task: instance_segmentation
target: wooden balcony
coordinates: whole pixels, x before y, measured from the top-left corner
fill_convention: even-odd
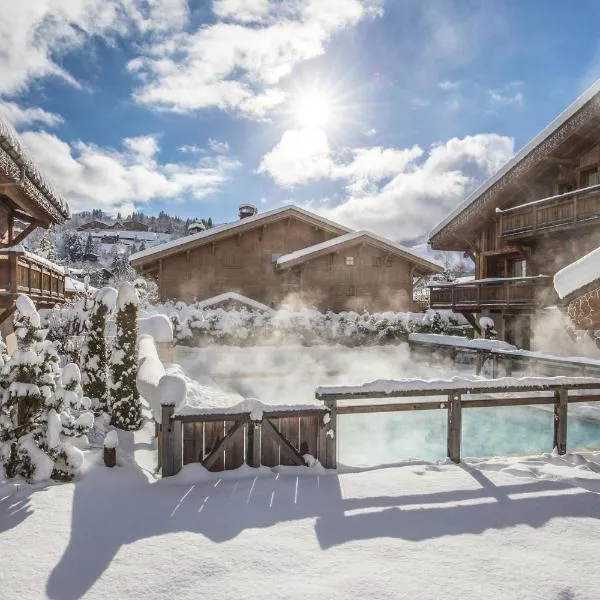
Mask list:
[[[569,229],[595,223],[600,220],[600,184],[543,199],[503,210],[496,209],[499,216],[501,238],[512,239],[531,237],[544,233],[559,230]]]
[[[479,312],[484,309],[493,310],[506,310],[516,312],[523,312],[532,311],[537,308],[551,304],[555,301],[555,295],[552,286],[552,278],[544,276],[517,278],[493,278],[453,284],[449,283],[434,284],[430,285],[430,307],[434,309],[450,309],[456,312]]]
[[[18,294],[27,294],[34,302],[38,308],[48,308],[65,300],[65,275],[63,270],[52,263],[27,251],[0,250],[0,306],[5,309],[11,308]],[[4,319],[0,315],[0,320]]]

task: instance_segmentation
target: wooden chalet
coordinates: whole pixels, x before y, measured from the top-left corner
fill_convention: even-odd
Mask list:
[[[110,225],[102,221],[95,219],[96,220],[91,220],[81,225],[77,228],[77,231],[97,230],[101,230],[110,228]]]
[[[65,275],[63,269],[53,263],[24,250],[20,244],[37,227],[47,228],[54,224],[60,224],[70,217],[69,206],[52,188],[36,167],[32,160],[21,144],[14,129],[7,121],[0,117],[0,325],[14,311],[16,296],[21,293],[29,294],[38,307],[51,307],[65,298]]]
[[[474,260],[476,275],[473,282],[433,285],[430,291],[431,308],[446,308],[463,313],[477,326],[477,315],[488,315],[493,318],[500,337],[526,349],[530,343],[531,318],[543,307],[556,304],[558,299],[553,288],[553,276],[560,269],[600,246],[600,81],[598,81],[532,140],[492,177],[474,192],[434,229],[430,236],[432,249],[462,251]]]
[[[205,230],[134,254],[130,257],[131,265],[143,275],[157,280],[161,300],[202,300],[233,291],[272,308],[292,299],[303,305],[314,306],[322,310],[409,310],[413,308],[413,278],[442,272],[442,266],[390,241],[365,231],[353,232],[344,227],[298,207],[288,206],[249,216],[241,213],[239,221]]]

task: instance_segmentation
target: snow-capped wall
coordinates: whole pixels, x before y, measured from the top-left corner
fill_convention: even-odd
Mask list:
[[[554,277],[554,286],[557,293],[561,299],[563,299],[579,289],[599,279],[600,279],[600,247],[591,252],[557,272]]]

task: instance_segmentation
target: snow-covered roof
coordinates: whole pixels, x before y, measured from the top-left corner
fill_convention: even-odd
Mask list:
[[[560,270],[554,276],[554,287],[559,297],[563,299],[576,291],[593,282],[600,279],[600,247],[596,249]]]
[[[227,292],[222,294],[199,301],[196,305],[197,308],[202,309],[224,302],[229,302],[227,301],[235,302],[246,305],[257,310],[267,312],[270,314],[276,314],[273,309],[266,305],[236,292]]]
[[[13,180],[29,199],[41,208],[44,212],[48,214],[54,222],[61,223],[70,217],[70,211],[67,203],[51,185],[39,170],[31,157],[22,144],[17,133],[13,127],[5,118],[0,115],[0,148],[8,159],[0,162],[0,168],[5,176]]]
[[[86,285],[83,283],[77,280],[67,276],[65,279],[65,292],[70,293],[84,293],[86,290]],[[96,287],[89,286],[88,289],[92,292],[96,291]]]
[[[285,267],[290,266],[295,263],[301,262],[330,249],[334,248],[338,246],[363,239],[367,239],[384,245],[392,252],[400,255],[404,258],[427,267],[434,272],[441,272],[444,268],[442,264],[437,261],[427,258],[411,250],[366,230],[362,230],[354,232],[348,233],[324,242],[301,249],[297,251],[280,256],[277,260],[277,267]]]
[[[135,253],[130,256],[130,262],[134,262],[155,255],[159,255],[171,250],[201,242],[219,234],[226,232],[232,232],[239,228],[247,228],[250,224],[258,223],[289,212],[305,217],[311,220],[320,222],[328,227],[333,228],[341,232],[350,232],[351,230],[339,224],[328,220],[314,213],[293,205],[288,205],[242,219],[190,235]]]
[[[321,386],[317,388],[316,393],[317,398],[325,398],[339,395],[358,396],[365,394],[378,394],[383,398],[387,396],[409,396],[416,393],[429,391],[433,392],[440,391],[485,392],[491,388],[496,389],[500,388],[507,391],[538,391],[544,389],[555,389],[565,385],[574,388],[600,388],[600,379],[589,377],[571,377],[559,376],[557,377],[525,377],[521,378],[507,377],[492,379],[473,377],[454,377],[450,379],[440,379],[424,380],[418,379],[378,380],[354,386]]]
[[[429,234],[430,239],[438,234],[458,216],[463,212],[483,194],[506,175],[559,128],[563,125],[600,92],[600,78],[582,94],[569,106],[517,153],[500,169],[484,183],[476,189],[461,203],[444,218]]]

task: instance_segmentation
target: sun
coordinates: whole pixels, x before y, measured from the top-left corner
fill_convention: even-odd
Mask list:
[[[310,129],[325,129],[331,122],[333,117],[332,110],[331,101],[326,94],[319,92],[311,91],[298,94],[293,103],[292,112],[294,120],[299,127]]]

